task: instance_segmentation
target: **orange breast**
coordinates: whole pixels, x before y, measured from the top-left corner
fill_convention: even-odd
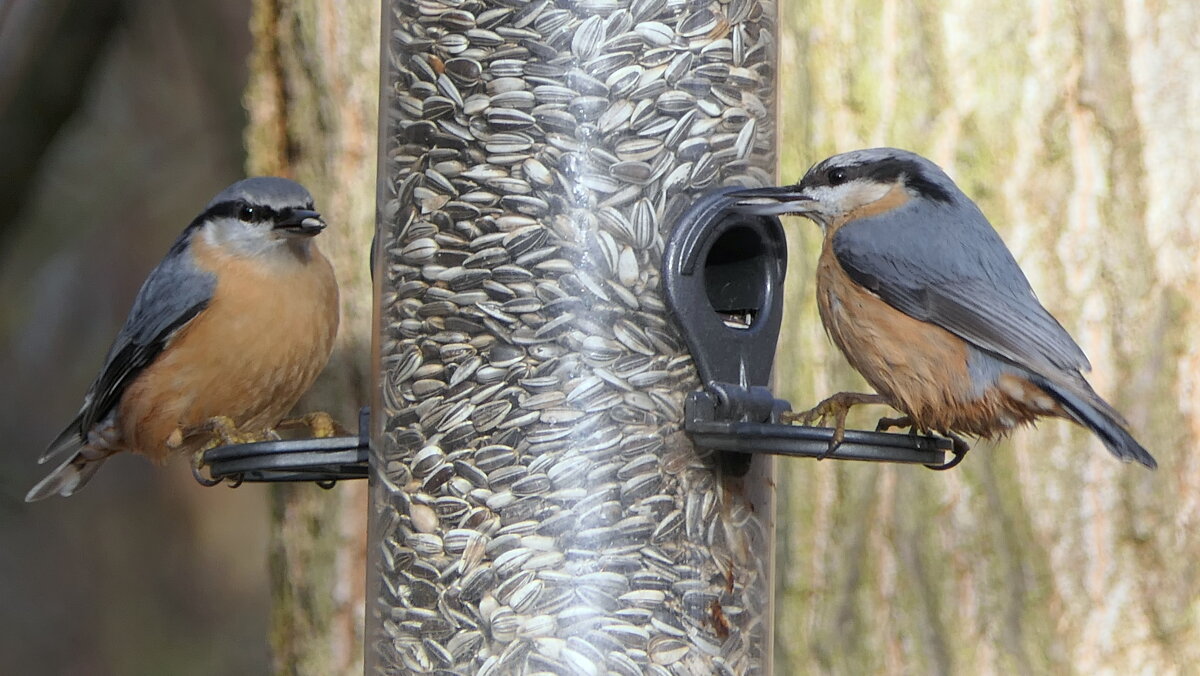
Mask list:
[[[967,365],[968,353],[966,345],[962,340],[941,328],[915,319],[895,309],[851,280],[836,259],[828,237],[818,264],[817,292],[819,313],[831,337],[850,362],[879,393],[891,399],[895,407],[909,415],[926,427],[939,428],[944,420],[943,411],[968,405],[973,398]]]
[[[338,294],[332,266],[313,244],[308,261],[262,263],[251,258],[223,254],[195,237],[191,248],[200,267],[216,272],[218,281],[210,305],[175,336],[161,355],[136,380],[123,395],[119,410],[119,425],[130,450],[161,460],[166,454],[165,440],[177,429],[184,431],[220,414],[232,418],[243,431],[260,431],[276,424],[311,385],[328,360],[338,325]]]

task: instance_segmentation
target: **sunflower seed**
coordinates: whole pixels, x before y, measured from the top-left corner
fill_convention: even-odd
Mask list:
[[[766,569],[746,552],[762,550],[765,519],[744,500],[721,497],[708,460],[696,455],[679,432],[683,392],[696,387],[693,365],[661,301],[659,268],[668,211],[710,185],[770,185],[774,144],[773,100],[774,2],[740,0],[705,5],[674,0],[579,0],[565,5],[546,0],[493,5],[417,0],[392,8],[385,76],[384,154],[391,188],[379,212],[386,274],[381,311],[383,442],[373,446],[378,468],[376,607],[369,627],[380,673],[397,670],[492,674],[542,670],[568,674],[756,673],[763,660]],[[718,599],[731,626],[726,639],[715,635],[709,607]],[[726,574],[737,565],[733,591],[725,590]]]

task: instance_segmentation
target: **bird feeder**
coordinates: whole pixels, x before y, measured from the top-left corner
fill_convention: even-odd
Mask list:
[[[574,2],[384,2],[378,235],[376,251],[378,379],[373,407],[367,673],[752,674],[770,672],[773,463],[764,455],[730,463],[722,451],[698,447],[684,429],[687,394],[703,389],[689,346],[664,296],[663,257],[672,228],[697,197],[720,187],[775,184],[775,7],[772,2],[678,3],[659,0]]]

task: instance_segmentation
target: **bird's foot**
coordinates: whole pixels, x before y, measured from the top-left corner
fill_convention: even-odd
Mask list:
[[[788,412],[781,415],[781,421],[785,423],[797,422],[803,425],[824,424],[827,419],[832,418],[834,422],[834,431],[827,449],[816,458],[822,460],[834,454],[843,442],[845,433],[845,421],[849,412],[854,406],[866,404],[886,404],[890,403],[882,395],[861,393],[841,392],[829,397],[811,409],[796,413]]]
[[[882,395],[874,394],[847,392],[840,392],[829,397],[810,409],[798,412],[784,412],[780,418],[785,422],[796,422],[803,425],[823,424],[825,420],[831,417],[844,420],[850,409],[857,405],[870,404],[889,404]]]
[[[185,437],[194,434],[207,434],[210,438],[205,444],[204,451],[215,447],[258,442],[268,439],[269,435],[266,431],[252,432],[239,429],[236,423],[229,416],[219,415],[211,418],[185,433]]]
[[[270,438],[271,432],[252,433],[239,430],[235,422],[227,416],[215,416],[191,429],[187,433],[177,430],[180,440],[191,435],[207,435],[207,438],[196,451],[192,453],[191,464],[192,473],[197,482],[205,486],[213,486],[221,483],[221,479],[214,479],[204,474],[204,456],[208,451],[218,447],[256,442]],[[240,479],[228,479],[232,487],[241,483]],[[173,433],[171,439],[174,439],[177,435]]]
[[[971,447],[961,436],[944,430],[941,434],[952,441],[952,459],[940,465],[924,465],[930,469],[941,471],[951,469],[961,462]],[[877,422],[876,432],[884,432],[893,428],[908,428],[911,434],[918,434],[918,429],[909,415],[895,418],[882,418]]]
[[[349,434],[342,426],[337,423],[328,412],[318,411],[297,417],[283,420],[275,427],[284,429],[301,427],[307,429],[313,438],[328,438],[336,436]]]
[[[916,434],[916,429],[910,416],[902,416],[893,418],[885,417],[879,419],[875,429],[876,432],[885,432],[894,428],[908,428],[912,434]]]
[[[191,458],[190,468],[194,478],[197,482],[206,487],[211,487],[221,483],[221,480],[213,478],[205,473],[204,468],[205,464],[204,460],[204,456],[207,451],[216,446],[212,441],[200,449],[192,453]]]
[[[926,465],[927,468],[938,471],[943,471],[951,469],[957,466],[964,458],[971,447],[964,439],[956,434],[948,432],[941,433],[952,441],[952,453],[954,457],[949,461],[939,465]]]

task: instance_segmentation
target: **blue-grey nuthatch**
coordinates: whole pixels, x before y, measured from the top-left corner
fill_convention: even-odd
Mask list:
[[[823,229],[824,241],[817,268],[817,297],[820,316],[832,340],[879,394],[839,393],[797,417],[807,423],[832,415],[837,423],[836,443],[840,441],[848,408],[861,403],[887,404],[905,414],[902,418],[881,420],[879,428],[906,427],[945,434],[955,440],[956,463],[968,447],[955,433],[992,437],[1044,416],[1067,418],[1094,432],[1115,456],[1156,468],[1154,458],[1131,436],[1121,415],[1097,394],[1081,374],[1091,367],[1083,352],[1057,320],[1040,304],[1018,264],[981,211],[936,164],[914,153],[891,148],[876,148],[839,154],[814,165],[797,185],[732,192],[741,209],[758,214],[798,214],[813,220]]]
[[[144,283],[75,419],[49,446],[40,461],[64,455],[65,461],[27,493],[26,501],[74,493],[88,481],[108,456],[126,450],[163,462],[170,452],[196,451],[216,433],[258,436],[274,427],[311,385],[330,357],[339,317],[338,289],[333,269],[312,238],[326,228],[306,188],[284,178],[260,177],[239,181],[219,193],[184,231]]]

